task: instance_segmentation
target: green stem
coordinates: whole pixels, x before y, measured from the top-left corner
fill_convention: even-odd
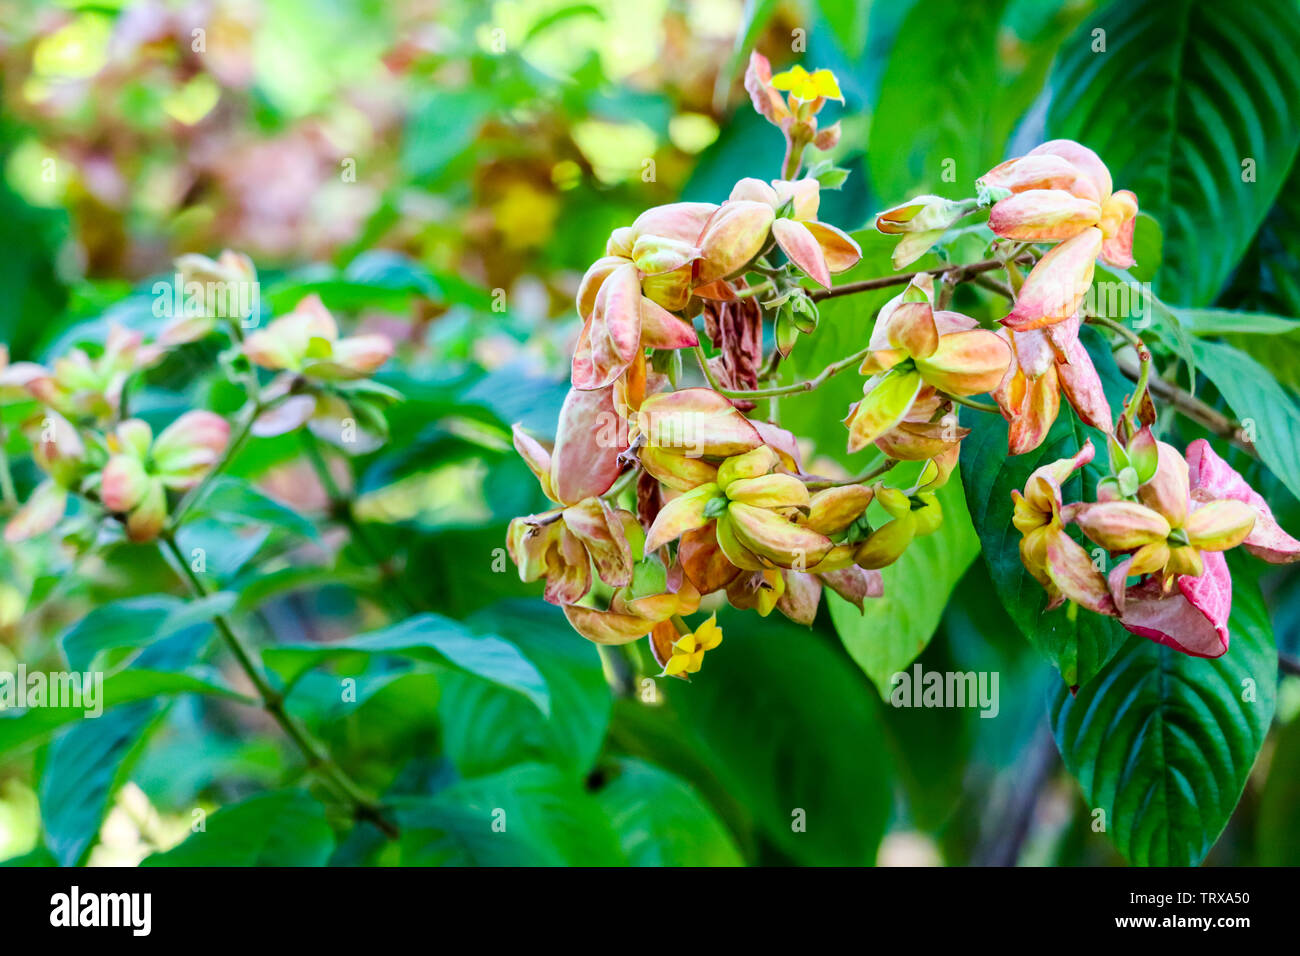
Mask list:
[[[17,506],[17,496],[9,464],[6,447],[7,441],[7,431],[0,423],[0,499],[6,512]]]
[[[804,482],[809,491],[815,491],[827,488],[861,484],[869,482],[887,473],[899,464],[900,460],[885,458],[881,463],[854,477],[840,480],[820,479]]]
[[[253,656],[238,637],[226,616],[218,614],[213,617],[213,623],[225,644],[258,693],[263,709],[273,718],[303,755],[309,769],[317,773],[335,795],[350,807],[355,818],[370,821],[390,838],[399,836],[397,828],[383,816],[378,804],[361,790],[325,749],[314,741],[305,728],[286,708],[283,694],[272,686]],[[174,560],[183,578],[197,597],[207,597],[211,592],[185,559],[172,533],[168,532],[159,538]]]
[[[943,397],[956,403],[976,410],[997,414],[1001,414],[1000,410],[996,404],[982,402],[970,398],[944,393]]]
[[[1130,435],[1134,432],[1138,411],[1149,385],[1152,365],[1152,354],[1138,335],[1120,323],[1100,316],[1091,315],[1085,320],[1090,324],[1105,328],[1118,334],[1136,351],[1139,362],[1139,367],[1135,390],[1121,417]]]
[[[259,398],[253,397],[246,404],[236,424],[231,437],[222,456],[207,472],[196,486],[184,495],[170,517],[168,527],[173,531],[180,526],[189,510],[200,500],[211,484],[225,469],[242,448],[250,436],[253,423],[265,408]]]
[[[388,556],[377,546],[355,514],[354,499],[342,491],[335,480],[323,455],[318,440],[309,428],[304,427],[301,432],[305,452],[315,471],[329,499],[331,513],[344,525],[353,541],[366,552],[367,556],[379,571],[383,579],[393,586],[393,591],[407,616],[415,613],[422,603],[416,596],[407,591],[404,579],[397,572]]]

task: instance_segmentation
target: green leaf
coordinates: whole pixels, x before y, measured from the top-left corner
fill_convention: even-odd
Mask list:
[[[741,866],[743,861],[728,831],[710,808],[690,785],[662,769],[639,760],[624,758],[618,762],[617,777],[599,791],[596,798],[608,816],[619,838],[623,851],[633,866]]]
[[[618,838],[599,804],[575,781],[555,767],[525,763],[495,775],[457,783],[430,798],[408,801],[397,808],[397,821],[402,830],[400,850],[402,865],[511,866],[615,866],[627,863]]]
[[[95,608],[63,634],[60,641],[70,668],[74,671],[86,671],[100,652],[149,646],[190,627],[205,626],[209,631],[213,616],[228,613],[235,603],[236,595],[230,592],[218,592],[203,598],[187,601],[168,595],[151,595],[112,602]]]
[[[993,115],[999,104],[997,37],[1004,0],[986,4],[917,4],[908,14],[900,28],[888,61],[872,121],[867,163],[873,194],[888,206],[923,192],[955,199],[973,195],[974,180],[1002,158],[1006,129],[995,135]]]
[[[413,109],[402,144],[402,165],[410,176],[417,179],[436,179],[459,156],[469,148],[492,107],[493,97],[486,90],[428,90]]]
[[[1300,15],[1291,0],[1263,0],[1226,11],[1211,0],[1118,0],[1100,14],[1089,18],[1062,48],[1051,78],[1052,99],[1046,124],[1050,136],[1075,139],[1095,149],[1110,168],[1116,187],[1134,190],[1141,206],[1164,227],[1164,266],[1158,287],[1181,304],[1202,305],[1213,300],[1246,250],[1281,189],[1300,143],[1300,75],[1294,69],[1294,51],[1300,47]],[[1094,47],[1104,37],[1104,53]]]
[[[898,561],[883,570],[884,596],[865,600],[864,611],[826,589],[832,620],[849,653],[873,681],[883,698],[891,692],[891,676],[907,667],[925,649],[937,629],[949,596],[979,551],[979,541],[972,528],[958,475],[938,493],[944,516],[943,524],[932,534],[914,539]]]
[[[708,653],[704,669],[687,684],[666,679],[659,684],[684,727],[693,729],[716,777],[755,820],[768,839],[788,857],[806,865],[868,865],[874,863],[892,803],[892,771],[882,738],[878,699],[849,659],[825,638],[782,619],[756,617],[753,613],[725,612],[718,617],[725,635],[722,645]]]
[[[334,835],[326,820],[323,806],[309,794],[300,790],[286,790],[261,794],[221,808],[205,821],[206,830],[195,832],[174,849],[145,858],[141,866],[211,867],[252,866],[300,867],[325,865],[334,846]]]
[[[1219,390],[1237,418],[1247,427],[1262,461],[1293,494],[1300,498],[1300,409],[1291,395],[1253,358],[1227,345],[1197,340],[1194,345],[1201,370]]]
[[[1256,845],[1260,864],[1267,866],[1300,866],[1300,720],[1293,719],[1278,734],[1269,767],[1269,774],[1261,796],[1258,816]]]
[[[1258,586],[1240,562],[1233,559],[1234,604],[1229,622],[1231,645],[1227,655],[1213,660],[1189,656],[1134,635],[1096,678],[1073,698],[1064,684],[1057,687],[1050,707],[1052,728],[1067,767],[1077,779],[1089,807],[1104,810],[1108,837],[1133,865],[1195,865],[1203,859],[1223,829],[1237,803],[1271,721],[1275,703],[1277,663],[1272,631]]]
[[[1181,309],[1177,311],[1184,325],[1194,334],[1200,336],[1214,336],[1234,334],[1264,335],[1271,336],[1290,334],[1300,330],[1300,319],[1265,314],[1222,309]]]
[[[290,686],[310,668],[347,654],[390,655],[453,666],[520,693],[545,714],[550,711],[550,697],[546,682],[534,664],[527,659],[514,644],[496,635],[475,633],[459,622],[428,612],[415,616],[389,627],[328,644],[314,643],[282,644],[263,650],[263,661]]]
[[[1293,163],[1290,175],[1235,274],[1230,285],[1219,298],[1219,304],[1258,311],[1300,316],[1300,165]]]
[[[444,751],[462,776],[470,777],[498,771],[514,764],[532,761],[553,763],[579,777],[590,771],[599,755],[610,717],[612,697],[597,647],[576,634],[558,609],[541,602],[503,602],[478,613],[466,622],[476,630],[499,634],[513,642],[537,667],[550,694],[550,713],[543,720],[522,696],[472,674],[453,672],[443,676],[438,704]]]
[[[155,701],[140,701],[116,709],[95,719],[84,720],[64,730],[51,744],[46,757],[38,789],[45,844],[61,865],[71,866],[82,862],[95,840],[108,804],[133,751],[138,752],[147,740],[147,732],[161,709]]]
[[[972,433],[962,442],[961,469],[968,505],[998,597],[1022,632],[1058,669],[1069,686],[1087,684],[1124,642],[1127,634],[1115,620],[1099,615],[1079,612],[1072,621],[1065,606],[1044,614],[1048,594],[1024,568],[1019,554],[1020,533],[1012,524],[1011,490],[1022,490],[1030,474],[1041,465],[1074,455],[1090,438],[1096,451],[1095,460],[1063,485],[1066,501],[1090,499],[1107,466],[1106,436],[1082,424],[1063,400],[1058,418],[1039,449],[1010,458],[1007,453],[1007,424],[998,415],[962,412],[963,424],[969,425]],[[1127,388],[1106,348],[1089,328],[1081,333],[1101,377],[1114,411]]]
[[[246,702],[247,698],[220,683],[216,678],[196,668],[193,672],[147,670],[134,668],[104,677],[101,708],[105,711],[135,701],[158,696],[191,693],[208,694]],[[0,756],[39,741],[63,726],[86,717],[87,708],[65,707],[31,708],[22,713],[10,716],[0,715]]]
[[[208,517],[240,527],[268,525],[311,540],[318,540],[319,536],[314,524],[297,512],[275,501],[242,479],[222,476],[214,480],[187,513],[187,520]]]

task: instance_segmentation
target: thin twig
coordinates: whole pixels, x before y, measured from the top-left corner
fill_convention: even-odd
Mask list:
[[[815,491],[835,487],[839,487],[866,483],[882,476],[901,463],[898,459],[885,458],[881,463],[856,476],[845,479],[828,479],[812,476],[810,481],[806,476],[803,482],[809,491]]]
[[[315,436],[307,427],[302,432],[302,440],[306,454],[316,473],[329,500],[331,513],[347,530],[351,538],[363,550],[378,569],[383,579],[393,586],[393,592],[402,606],[400,610],[409,615],[415,612],[423,602],[407,590],[404,578],[397,572],[390,559],[375,543],[355,513],[355,504],[353,498],[342,491],[333,477]]]
[[[907,284],[918,275],[928,274],[934,276],[941,276],[947,273],[954,273],[954,283],[964,282],[982,273],[1006,268],[1006,263],[1003,259],[993,258],[957,267],[947,266],[858,281],[829,289],[817,290],[810,293],[810,298],[816,301]]]

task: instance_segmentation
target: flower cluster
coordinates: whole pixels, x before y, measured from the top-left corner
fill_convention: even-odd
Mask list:
[[[244,337],[242,325],[250,316],[232,314],[201,295],[182,315],[172,316],[151,341],[144,333],[112,325],[101,349],[74,348],[47,366],[32,362],[9,362],[7,350],[0,349],[0,405],[36,405],[20,425],[31,444],[33,461],[45,476],[5,524],[4,538],[13,544],[52,531],[65,516],[74,495],[97,514],[116,520],[131,541],[148,542],[166,534],[178,507],[226,462],[229,453],[248,435],[279,435],[305,423],[338,433],[340,421],[358,419],[383,427],[380,411],[396,394],[366,379],[392,356],[392,343],[378,334],[341,338],[333,318],[315,295],[303,299],[293,311]],[[248,390],[248,401],[233,434],[231,421],[207,409],[185,411],[156,435],[150,423],[127,414],[127,398],[133,377],[161,363],[170,351],[215,334],[225,334],[233,347],[221,357],[227,374]],[[210,289],[223,283],[256,282],[256,273],[248,257],[227,251],[217,260],[191,255],[177,261],[177,274],[185,284]],[[259,380],[258,367],[280,373],[264,386]]]
[[[1185,456],[1143,427],[1125,443],[1110,439],[1111,472],[1097,483],[1095,501],[1064,504],[1062,488],[1071,475],[1092,461],[1095,449],[1088,441],[1076,456],[1040,467],[1030,477],[1023,492],[1014,492],[1016,528],[1022,533],[1021,552],[1026,568],[1047,588],[1053,607],[1069,600],[1098,613],[1115,617],[1130,631],[1195,656],[1216,657],[1228,651],[1232,582],[1223,553],[1240,545],[1271,564],[1300,561],[1300,543],[1281,529],[1264,499],[1201,438],[1191,443]],[[1100,560],[1065,532],[1071,522],[1114,560],[1107,573]]]
[[[625,644],[645,637],[665,676],[686,677],[723,638],[714,615],[693,630],[683,617],[723,603],[811,624],[825,586],[858,605],[883,593],[882,570],[945,520],[937,492],[950,478],[969,429],[958,425],[957,404],[1002,414],[1008,423],[1008,452],[1021,455],[1040,446],[1060,412],[1062,394],[1079,418],[1108,437],[1112,469],[1091,503],[1064,503],[1061,488],[1093,458],[1091,442],[1074,457],[1039,468],[1013,500],[1024,565],[1048,592],[1050,608],[1069,601],[1193,654],[1223,653],[1230,588],[1222,552],[1241,543],[1270,560],[1292,560],[1300,546],[1277,527],[1266,504],[1201,441],[1184,458],[1133,421],[1147,395],[1134,395],[1116,423],[1096,369],[1079,336],[1096,261],[1130,268],[1138,206],[1133,192],[1114,190],[1110,172],[1094,151],[1072,141],[1054,140],[988,171],[965,200],[923,195],[876,215],[877,232],[899,236],[893,263],[899,269],[920,258],[964,218],[985,211],[993,258],[975,266],[948,266],[862,284],[904,288],[880,309],[861,349],[806,382],[779,385],[778,370],[803,335],[816,332],[820,299],[858,290],[832,287],[833,278],[862,259],[858,242],[819,217],[822,190],[844,178],[825,158],[806,164],[807,149],[830,150],[839,139],[839,123],[819,129],[819,114],[830,100],[844,101],[833,73],[796,68],[774,76],[766,58],[753,54],[744,82],[756,110],[782,131],[787,147],[780,180],[740,179],[722,203],[678,203],[652,208],[612,234],[579,285],[576,305],[583,324],[572,356],[571,383],[553,447],[515,428],[515,444],[555,507],[511,522],[507,545],[524,581],[546,580],[545,593],[581,635],[601,644]],[[805,472],[797,438],[763,416],[764,400],[810,391],[826,378],[854,365],[865,378],[862,397],[844,419],[849,454],[875,449],[875,466],[855,479],[831,480]],[[993,269],[1005,272],[1009,309],[990,327],[950,307],[955,287]],[[1108,574],[1079,540],[1080,534],[1119,559]],[[901,462],[915,462],[910,483],[887,485],[882,478]],[[693,352],[704,383],[684,383],[683,352]]]

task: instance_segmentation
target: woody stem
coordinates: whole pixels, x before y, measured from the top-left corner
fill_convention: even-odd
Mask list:
[[[258,693],[263,709],[273,718],[303,755],[309,768],[317,773],[330,790],[349,807],[356,818],[370,821],[390,838],[399,836],[396,827],[383,816],[377,803],[365,794],[323,747],[313,740],[303,725],[287,711],[283,694],[272,686],[253,656],[236,635],[230,622],[223,614],[212,617],[216,630]],[[182,576],[197,597],[207,597],[210,591],[185,559],[173,535],[169,531],[159,538],[174,559]]]
[[[957,284],[969,280],[982,273],[1005,269],[1008,261],[1000,258],[992,258],[961,266],[946,266],[857,281],[828,289],[816,290],[810,293],[810,299],[817,301],[908,284],[917,276],[928,274],[934,276],[952,275],[952,283]]]

